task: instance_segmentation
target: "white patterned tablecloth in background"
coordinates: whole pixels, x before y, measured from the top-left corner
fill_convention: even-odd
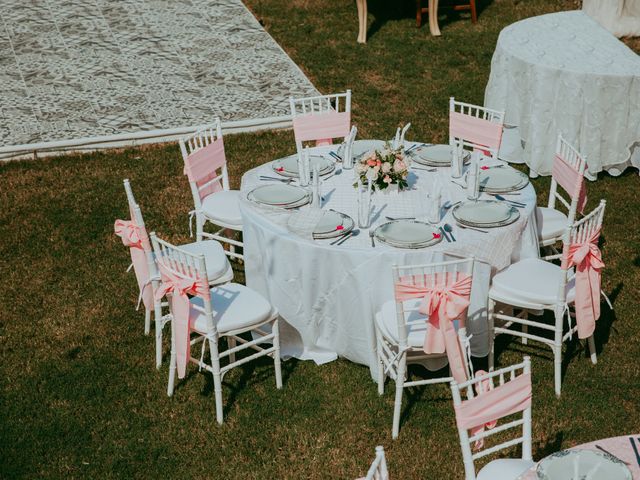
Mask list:
[[[618,176],[629,165],[640,169],[640,58],[615,37],[582,11],[569,11],[529,18],[515,23],[502,30],[492,60],[490,78],[485,91],[485,106],[505,112],[505,123],[518,128],[506,129],[500,156],[505,160],[525,163],[530,167],[532,175],[550,175],[558,133],[562,135],[588,158],[588,178],[593,179],[602,170]]]

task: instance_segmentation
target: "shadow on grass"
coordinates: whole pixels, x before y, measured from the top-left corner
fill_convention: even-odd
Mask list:
[[[533,459],[541,459],[546,457],[561,450],[564,434],[563,432],[557,432],[552,439],[548,439],[544,442],[535,442],[533,446]]]

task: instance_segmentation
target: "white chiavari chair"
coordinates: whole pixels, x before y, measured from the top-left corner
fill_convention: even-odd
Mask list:
[[[451,381],[451,388],[457,425],[465,470],[465,480],[515,480],[534,465],[532,458],[531,366],[529,357],[525,356],[523,362],[497,371],[481,374],[477,372],[474,378],[462,383]],[[486,456],[509,448],[522,444],[522,458],[505,458],[494,460],[485,465],[476,475],[475,461]],[[485,448],[485,440],[498,433],[502,439],[506,436],[506,432],[519,435],[501,443]],[[519,417],[497,427],[497,420],[507,417],[511,418],[520,413]],[[468,399],[462,400],[465,393]],[[472,448],[473,443],[476,447],[474,452]]]
[[[157,295],[167,295],[173,319],[172,324],[171,360],[167,393],[171,396],[174,390],[176,370],[180,379],[184,377],[188,364],[193,363],[211,373],[213,378],[217,422],[223,424],[222,381],[225,374],[232,369],[260,357],[268,356],[274,359],[276,383],[278,390],[282,387],[278,322],[278,312],[258,293],[240,284],[230,283],[210,288],[207,283],[207,266],[204,256],[191,253],[158,238],[154,233],[150,233],[162,284]],[[202,347],[200,358],[193,357],[190,353],[191,347],[197,345]],[[252,351],[256,352],[237,360],[236,353]],[[204,356],[208,345],[211,363],[206,362]],[[223,350],[220,340],[227,338],[227,349]],[[241,337],[242,334],[253,334],[252,340]]]
[[[551,247],[561,240],[566,227],[574,222],[578,210],[582,210],[586,201],[586,187],[583,175],[587,165],[586,159],[570,144],[559,134],[557,140],[556,152],[553,165],[551,185],[547,207],[536,207],[536,216],[540,247]],[[566,210],[567,214],[557,208],[559,202]],[[563,197],[561,190],[568,194],[568,200]]]
[[[460,380],[469,376],[468,342],[465,324],[474,266],[474,258],[459,259],[423,265],[403,266],[393,266],[393,274],[395,299],[385,303],[374,319],[377,345],[378,391],[381,396],[384,392],[384,386],[386,375],[395,380],[396,389],[392,430],[392,437],[397,439],[399,431],[403,389],[414,386],[449,382],[453,376]],[[437,358],[444,360],[443,365],[449,360],[451,374],[446,377],[411,381],[407,381],[407,367],[408,363]],[[438,319],[439,292],[453,291],[457,298],[463,299],[455,319],[451,318]],[[422,307],[430,295],[434,297],[432,304],[436,309],[431,314]],[[445,341],[446,347],[441,349],[433,348],[434,339]],[[453,334],[456,339],[452,341],[445,334]],[[431,319],[435,325],[430,324]]]
[[[583,330],[579,328],[582,321],[582,314],[576,319],[577,313],[571,311],[569,307],[577,303],[583,305],[584,300],[591,304],[597,301],[597,311],[593,311],[593,327],[599,315],[600,276],[599,269],[595,264],[600,262],[597,244],[602,225],[606,203],[603,199],[597,208],[577,222],[566,228],[563,237],[562,266],[537,258],[525,259],[515,263],[493,277],[489,295],[489,340],[490,344],[489,365],[493,368],[495,354],[494,347],[495,335],[506,334],[519,337],[525,345],[529,339],[551,347],[554,358],[554,382],[556,395],[560,396],[561,384],[562,346],[578,331],[580,338],[586,338],[591,356],[592,363],[597,363],[593,333],[583,335]],[[597,298],[585,298],[585,291],[579,284],[584,281],[583,273],[571,268],[577,260],[572,258],[576,248],[582,246],[590,249],[598,258],[592,265],[597,270]],[[545,311],[552,311],[555,318],[552,325],[542,319],[538,320],[529,319],[529,312],[539,315]],[[529,333],[529,327],[552,333],[552,337]],[[570,327],[564,333],[563,320],[566,314]],[[590,252],[583,261],[593,262]],[[511,309],[520,310],[517,315],[510,313]],[[511,326],[520,326],[522,330],[513,330]]]
[[[216,119],[214,123],[200,129],[194,133],[180,139],[179,143],[184,163],[184,172],[188,178],[194,202],[194,209],[191,213],[196,218],[196,233],[198,242],[205,237],[230,245],[226,255],[243,260],[243,255],[236,252],[235,247],[243,247],[242,242],[230,236],[229,231],[242,232],[242,221],[239,204],[240,198],[240,191],[230,189],[227,164],[220,120]],[[213,233],[205,232],[204,227],[207,222],[213,223],[217,230]]]

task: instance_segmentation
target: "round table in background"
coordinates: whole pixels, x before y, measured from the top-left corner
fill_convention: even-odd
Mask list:
[[[536,196],[532,185],[528,185],[517,198],[527,204],[516,223],[486,233],[457,229],[449,211],[445,221],[453,225],[457,241],[452,243],[442,242],[434,246],[415,250],[394,248],[380,242],[373,249],[367,229],[338,247],[329,245],[330,240],[314,240],[302,237],[288,230],[287,223],[292,211],[259,206],[247,200],[242,201],[243,230],[246,284],[269,300],[281,313],[281,348],[283,356],[314,360],[318,363],[330,362],[340,356],[370,367],[374,376],[377,366],[375,352],[374,316],[384,303],[393,299],[392,265],[422,264],[442,260],[449,253],[476,257],[467,329],[473,336],[471,340],[472,355],[485,356],[488,352],[486,309],[489,284],[492,273],[506,267],[514,260],[538,255],[534,208]],[[443,202],[449,199],[453,202],[466,199],[466,190],[450,182],[450,168],[441,168],[436,172],[413,170],[408,180],[413,190],[391,194],[375,193],[373,201],[374,207],[373,228],[386,221],[385,217],[423,216],[427,209],[427,194],[438,182],[443,190]],[[349,215],[357,222],[357,205],[353,169],[342,172],[324,180],[322,190],[325,198],[324,209],[333,209]],[[260,175],[276,175],[269,163],[246,172],[242,179],[243,197],[256,186],[269,183],[259,179]],[[356,153],[369,150],[377,144],[358,140],[354,147]],[[332,147],[316,147],[311,153],[328,154]]]
[[[492,60],[490,77],[485,91],[485,107],[505,111],[505,124],[512,126],[505,129],[500,155],[504,160],[525,163],[530,167],[532,176],[550,174],[559,133],[587,157],[588,169],[587,176],[592,179],[602,170],[618,176],[629,165],[640,168],[640,113],[640,57],[582,11],[569,11],[533,17],[514,23],[501,31]]]
[[[629,436],[619,436],[595,441],[574,447],[571,449],[588,449],[598,451],[596,444],[620,459],[627,463],[634,480],[640,480],[640,468],[638,459],[635,454],[631,445]],[[537,476],[534,467],[519,478],[518,480],[537,480]],[[640,433],[631,437],[639,440],[636,444],[640,449]]]

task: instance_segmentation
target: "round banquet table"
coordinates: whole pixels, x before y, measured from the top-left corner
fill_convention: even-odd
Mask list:
[[[485,105],[490,108],[505,111],[505,124],[515,128],[506,128],[499,158],[514,162],[524,162],[530,167],[532,176],[550,175],[559,132],[587,158],[588,168],[587,177],[594,180],[597,173],[604,170],[617,176],[628,166],[640,167],[640,109],[640,57],[582,11],[569,11],[533,17],[514,23],[501,31],[492,60],[490,77],[485,91]]]
[[[286,226],[291,210],[262,206],[248,200],[245,195],[257,186],[270,183],[259,179],[260,175],[277,176],[270,162],[247,172],[242,179],[242,213],[246,282],[248,286],[259,292],[277,308],[283,321],[280,328],[281,356],[315,360],[319,364],[334,360],[339,356],[370,367],[375,379],[376,367],[374,317],[385,302],[393,299],[391,266],[429,263],[446,259],[448,253],[467,256],[473,255],[476,259],[466,332],[471,335],[471,351],[474,356],[486,356],[488,352],[486,309],[490,276],[517,259],[539,255],[534,212],[535,192],[530,183],[515,198],[527,204],[516,223],[484,232],[458,229],[449,211],[443,221],[453,224],[456,243],[443,241],[433,246],[421,249],[398,249],[377,241],[375,249],[365,228],[339,246],[329,246],[330,240],[312,240],[291,232]],[[450,182],[450,168],[440,168],[435,172],[412,169],[408,179],[411,190],[387,194],[376,192],[373,197],[372,229],[387,221],[384,217],[423,217],[428,207],[427,193],[438,183],[442,189],[442,202],[466,200],[466,190]],[[322,186],[324,198],[323,209],[333,209],[352,216],[357,225],[357,199],[354,187],[354,170],[342,170],[339,163],[333,176],[327,175]],[[355,141],[354,154],[367,151],[383,143],[379,141]],[[311,152],[331,158],[328,154],[332,147],[315,147]],[[432,364],[433,369],[440,368],[447,363]]]
[[[595,445],[598,445],[620,459],[627,463],[634,480],[640,480],[640,468],[639,461],[636,457],[632,447],[628,436],[620,436],[599,440],[574,447],[571,449],[589,449],[598,451]],[[537,476],[535,472],[535,467],[523,474],[518,480],[537,480]],[[640,433],[632,437],[640,440]],[[636,446],[640,445],[637,441]]]
[[[596,20],[605,28],[617,37],[632,36],[640,36],[640,0],[583,0],[582,8],[588,15]]]

